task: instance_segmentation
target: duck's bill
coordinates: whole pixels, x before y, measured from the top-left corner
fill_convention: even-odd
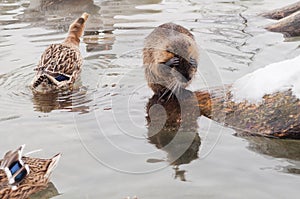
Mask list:
[[[80,18],[83,18],[86,22],[87,18],[88,20],[89,14],[85,12],[85,14],[84,12]]]

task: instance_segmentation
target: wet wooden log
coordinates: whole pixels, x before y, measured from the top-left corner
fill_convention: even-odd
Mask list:
[[[300,139],[300,100],[292,94],[291,90],[284,92],[280,92],[269,95],[264,95],[262,103],[252,104],[245,102],[237,103],[233,101],[231,94],[228,90],[225,95],[220,95],[220,91],[206,91],[194,92],[198,99],[199,107],[205,108],[205,113],[210,113],[209,115],[205,115],[213,120],[226,125],[234,129],[239,133],[245,133],[249,135],[258,135],[276,138],[285,138]],[[208,99],[207,95],[211,95]]]
[[[266,27],[267,30],[274,32],[278,32],[282,33],[287,37],[291,37],[300,36],[300,10],[290,15],[289,16],[279,20],[279,21]]]
[[[295,3],[284,7],[279,9],[277,9],[261,14],[261,16],[272,19],[276,19],[276,20],[284,18],[300,10],[300,1]]]

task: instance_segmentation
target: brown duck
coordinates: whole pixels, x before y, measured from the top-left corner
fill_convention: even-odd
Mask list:
[[[34,92],[39,93],[46,93],[53,92],[61,90],[71,90],[74,83],[78,77],[81,71],[82,63],[82,57],[79,50],[80,37],[82,36],[84,29],[86,20],[88,19],[88,13],[83,13],[81,17],[75,20],[70,26],[68,35],[62,43],[58,44],[53,44],[48,47],[42,55],[39,63],[37,67],[35,68],[36,74],[32,82],[31,86]]]
[[[27,199],[31,195],[37,192],[46,188],[48,184],[50,176],[53,171],[56,167],[61,156],[61,154],[56,155],[50,159],[43,159],[27,157],[23,156],[23,152],[25,145],[23,145],[14,151],[8,151],[0,162],[0,199]]]

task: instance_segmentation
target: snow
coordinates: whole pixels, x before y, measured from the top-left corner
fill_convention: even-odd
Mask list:
[[[295,57],[295,58],[282,61],[275,63],[270,64],[249,74],[246,75],[235,81],[231,89],[231,92],[233,96],[233,101],[237,102],[247,101],[250,103],[257,103],[262,102],[264,94],[271,94],[276,92],[285,91],[291,89],[294,95],[298,98],[300,98],[300,56]]]

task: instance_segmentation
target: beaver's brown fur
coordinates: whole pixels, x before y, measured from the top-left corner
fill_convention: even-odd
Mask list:
[[[188,86],[191,80],[195,74],[197,69],[198,55],[198,48],[193,36],[187,29],[179,25],[172,23],[167,23],[159,26],[148,36],[146,38],[143,51],[143,62],[145,69],[145,75],[149,86],[156,94],[163,93],[167,90],[174,93]]]

